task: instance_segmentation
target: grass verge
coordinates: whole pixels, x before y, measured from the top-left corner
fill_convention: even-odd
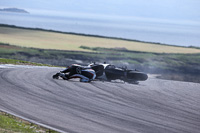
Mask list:
[[[0,133],[57,133],[57,132],[40,126],[29,122],[14,116],[1,111],[0,112]]]
[[[29,65],[42,66],[46,66],[53,67],[53,65],[44,64],[31,62],[27,61],[12,59],[0,58],[0,64],[8,64],[21,65]]]

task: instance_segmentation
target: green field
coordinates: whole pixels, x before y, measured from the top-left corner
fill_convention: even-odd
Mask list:
[[[120,49],[124,49],[132,51],[148,52],[155,53],[200,53],[200,49],[181,47],[157,44],[133,41],[118,39],[108,38],[89,36],[78,35],[62,33],[45,31],[43,30],[37,30],[20,28],[7,26],[0,26],[0,42],[2,43],[6,43],[19,46],[36,48],[47,49],[51,49],[79,51],[89,51],[91,50],[79,48],[81,47],[80,46],[92,47],[92,48],[96,47],[109,48]]]

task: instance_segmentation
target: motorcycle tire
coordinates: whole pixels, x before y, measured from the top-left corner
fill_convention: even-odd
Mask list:
[[[134,71],[130,71],[128,72],[127,73],[127,78],[129,79],[133,79],[135,81],[144,81],[148,79],[148,75],[142,72]]]

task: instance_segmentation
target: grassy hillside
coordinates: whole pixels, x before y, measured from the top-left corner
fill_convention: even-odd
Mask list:
[[[94,47],[111,48],[120,49],[124,49],[134,51],[146,52],[159,53],[200,53],[200,49],[192,48],[178,47],[174,46],[164,45],[149,43],[140,42],[127,40],[108,38],[89,36],[78,35],[62,33],[54,32],[50,32],[43,30],[37,30],[21,28],[14,27],[2,25],[0,25],[0,42],[4,43],[8,43],[12,45],[16,45],[19,46],[36,48],[47,49],[69,50],[78,51],[91,51],[88,49],[83,49],[79,46]]]

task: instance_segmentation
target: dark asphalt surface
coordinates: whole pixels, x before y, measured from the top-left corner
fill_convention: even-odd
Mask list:
[[[89,83],[81,83],[77,80],[66,81],[62,80],[56,80],[52,79],[52,75],[61,69],[60,68],[34,67],[27,68],[15,67],[6,68],[1,66],[0,69],[0,110],[8,112],[32,121],[55,129],[63,132],[76,133],[200,133],[200,84],[156,79],[150,77],[147,81],[141,82],[137,85],[119,82],[108,82],[96,81]]]

